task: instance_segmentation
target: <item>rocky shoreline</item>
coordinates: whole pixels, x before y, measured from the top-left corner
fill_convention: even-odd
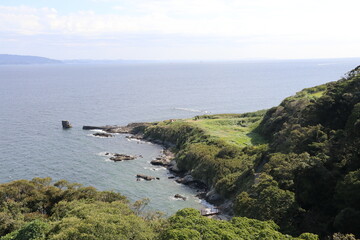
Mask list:
[[[155,166],[163,166],[173,175],[167,178],[172,179],[178,183],[186,185],[194,189],[199,193],[195,196],[205,200],[211,204],[216,208],[221,210],[223,214],[215,215],[211,217],[223,220],[229,220],[233,214],[228,210],[231,209],[231,201],[225,201],[216,193],[215,189],[211,189],[204,183],[192,177],[190,173],[180,171],[175,160],[175,154],[170,151],[172,145],[155,139],[144,138],[143,134],[139,133],[138,128],[144,128],[150,125],[149,123],[131,123],[125,126],[112,125],[100,126],[83,126],[83,130],[101,130],[109,134],[119,133],[122,134],[132,134],[125,137],[131,140],[145,141],[160,145],[163,147],[162,155],[152,160],[150,163]],[[143,179],[148,181],[156,179],[152,177],[139,174],[136,176],[137,180]],[[175,198],[186,200],[186,198],[180,195],[176,195]],[[134,159],[125,159],[129,161]],[[129,155],[119,154],[122,155],[127,156]]]

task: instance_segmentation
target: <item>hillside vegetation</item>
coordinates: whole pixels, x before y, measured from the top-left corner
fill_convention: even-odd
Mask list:
[[[178,211],[175,215],[168,219],[161,218],[161,214],[156,212],[144,212],[143,207],[148,203],[146,199],[130,204],[124,196],[113,192],[101,192],[91,187],[84,187],[79,184],[67,182],[63,180],[53,183],[50,178],[35,178],[31,180],[20,180],[0,185],[0,240],[115,240],[138,239],[149,240],[153,239],[168,240],[197,240],[206,239],[211,240],[234,239],[246,239],[250,240],[261,239],[317,240],[317,235],[306,233],[296,238],[278,232],[278,227],[272,220],[267,222],[239,217],[229,221],[218,221],[201,216],[199,211],[192,209],[185,209]]]
[[[343,79],[316,87],[305,89],[286,99],[278,106],[265,111],[241,114],[227,114],[198,116],[192,119],[166,121],[135,127],[133,133],[143,132],[145,138],[155,140],[171,147],[176,154],[176,164],[178,169],[207,185],[210,189],[207,198],[223,202],[228,210],[236,216],[230,221],[213,220],[202,216],[195,209],[183,209],[168,219],[162,218],[160,213],[142,211],[148,200],[140,200],[131,204],[123,195],[112,192],[101,192],[91,187],[86,187],[62,180],[54,183],[48,178],[36,178],[30,181],[20,180],[0,185],[0,240],[13,240],[72,239],[76,240],[139,239],[183,240],[264,239],[297,239],[312,240],[319,239],[350,240],[360,237],[360,66],[347,74]]]
[[[206,115],[187,120],[167,121],[157,123],[142,129],[146,138],[159,140],[171,146],[176,153],[176,161],[179,169],[208,185],[211,189],[216,191],[224,200],[231,199],[233,204],[231,208],[235,215],[263,220],[272,220],[281,226],[281,232],[297,235],[303,232],[313,232],[323,237],[330,236],[335,232],[350,233],[360,237],[360,91],[360,67],[356,67],[341,80],[300,91],[294,96],[287,98],[278,106],[265,111],[242,114]]]

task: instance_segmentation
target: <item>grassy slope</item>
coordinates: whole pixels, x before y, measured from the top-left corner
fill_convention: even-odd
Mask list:
[[[212,137],[219,138],[225,141],[230,144],[233,144],[239,147],[242,147],[256,145],[267,143],[262,137],[262,136],[255,132],[254,131],[261,121],[262,117],[261,115],[253,117],[245,117],[240,114],[236,115],[212,115],[211,118],[190,119],[186,121],[203,130],[208,135]]]

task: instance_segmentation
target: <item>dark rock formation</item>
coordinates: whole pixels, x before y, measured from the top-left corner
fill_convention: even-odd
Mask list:
[[[182,178],[181,178],[174,180],[178,183],[179,183],[190,186],[190,187],[200,189],[204,191],[208,190],[207,189],[207,185],[202,182],[193,178],[189,173],[188,175],[186,175]]]
[[[143,140],[143,137],[140,135],[132,135],[128,136],[126,136],[124,137],[130,140]]]
[[[117,161],[132,160],[136,159],[136,156],[128,155],[124,154],[120,154],[116,153],[112,156],[114,157],[110,157],[110,160],[117,162]]]
[[[103,127],[95,126],[83,126],[83,130],[105,130],[110,127],[112,126],[101,126]]]
[[[108,133],[95,133],[92,135],[99,137],[113,137],[113,135]]]
[[[155,179],[159,180],[159,178],[151,177],[153,176],[148,176],[141,174],[137,174],[136,176],[139,180],[140,178],[145,180],[148,181],[155,180]]]
[[[185,201],[187,198],[179,194],[175,194],[174,197],[178,199],[181,199]]]
[[[103,130],[109,133],[128,133],[135,134],[139,132],[139,129],[143,128],[146,126],[152,125],[148,123],[131,123],[125,126],[119,126],[115,125],[111,126],[112,125],[100,126],[83,126],[83,130],[92,130],[96,129]]]
[[[223,200],[222,196],[216,192],[216,191],[214,188],[212,189],[208,192],[206,194],[206,198],[205,198],[208,202],[213,203],[221,203]]]
[[[206,192],[201,192],[197,194],[196,197],[198,197],[200,199],[205,199],[206,197]]]
[[[160,166],[168,166],[169,164],[166,160],[162,159],[156,159],[154,161],[153,159],[150,163],[153,165]]]
[[[72,127],[72,126],[69,122],[69,121],[64,120],[63,122],[62,120],[62,125],[63,129],[68,129]]]
[[[193,182],[194,180],[194,179],[191,175],[187,175],[182,178],[176,180],[176,182],[181,183],[187,185],[185,184],[189,184]]]
[[[158,157],[150,162],[152,165],[161,166],[167,167],[170,166],[171,162],[174,158],[174,154],[171,152],[167,150],[163,150],[163,155],[159,157]]]

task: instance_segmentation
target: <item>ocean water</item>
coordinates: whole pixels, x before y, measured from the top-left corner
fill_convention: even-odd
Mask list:
[[[103,190],[112,190],[120,192],[133,201],[150,197],[149,209],[162,211],[170,215],[177,210],[186,207],[203,208],[202,203],[195,196],[196,192],[167,178],[169,174],[165,168],[151,166],[150,161],[161,154],[162,146],[136,141],[130,141],[120,134],[112,138],[99,138],[92,136],[93,132],[81,130],[83,125],[100,125],[113,124],[124,125],[131,122],[154,121],[176,118],[188,118],[205,113],[240,113],[268,108],[279,104],[282,99],[304,88],[340,79],[346,72],[359,65],[360,59],[315,60],[219,62],[117,64],[73,65],[69,64],[53,65],[22,65],[0,66],[0,184],[18,179],[31,179],[35,177],[51,177],[55,180],[64,179],[77,182]],[[108,160],[104,152],[135,154],[144,156],[136,160],[116,163]],[[139,173],[159,177],[158,181],[136,181],[135,175]],[[61,120],[69,120],[74,127],[69,130],[62,130]],[[187,196],[188,201],[176,200],[172,197],[177,193]]]

